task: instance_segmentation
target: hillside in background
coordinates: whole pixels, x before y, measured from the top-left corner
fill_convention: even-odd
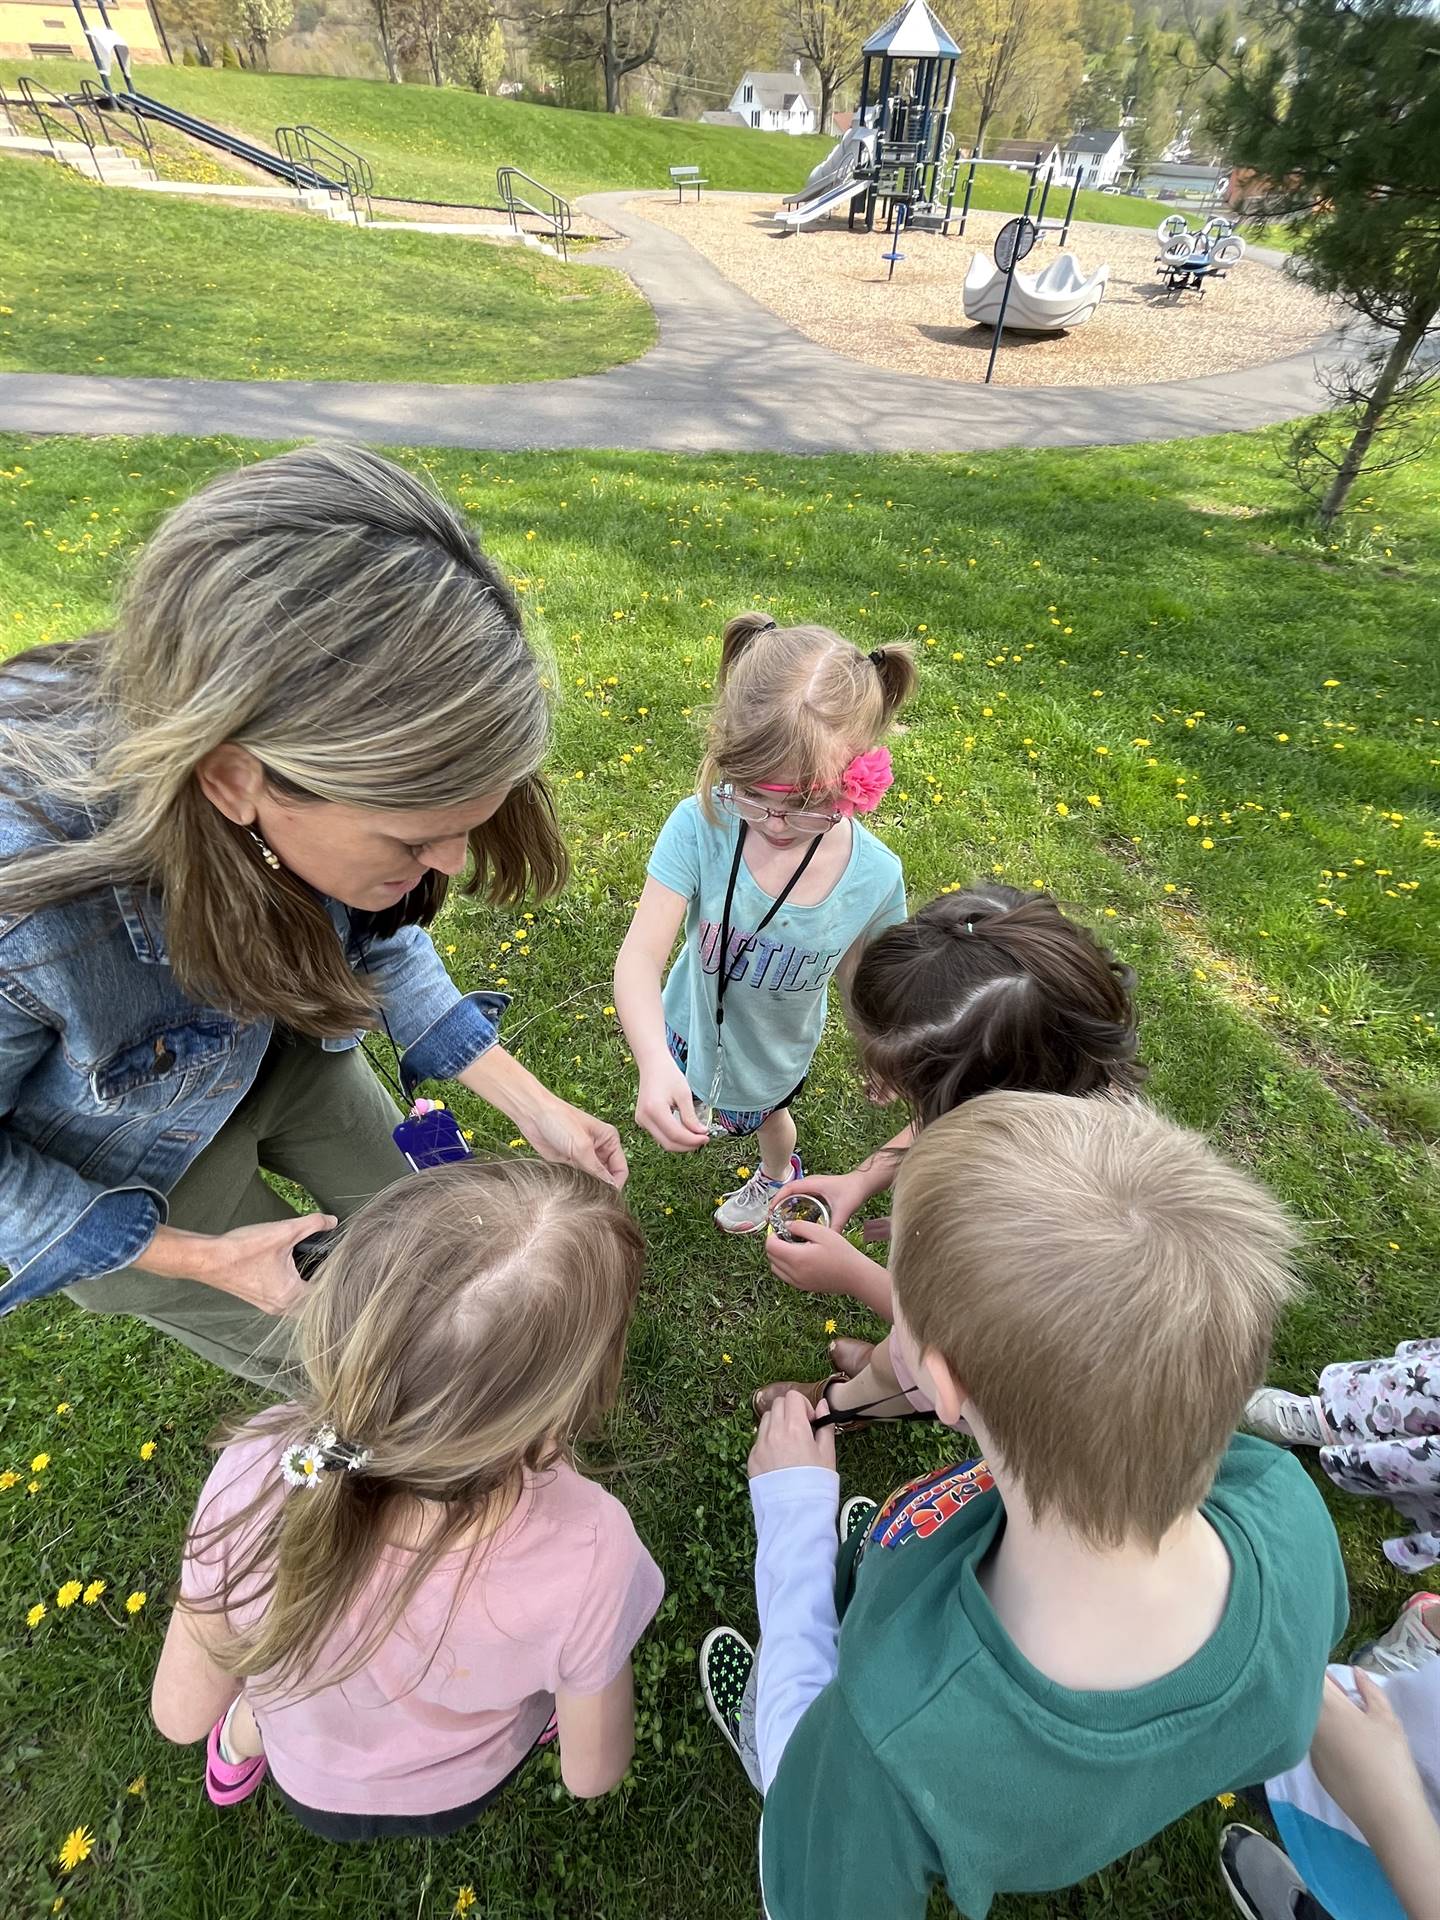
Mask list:
[[[795,191],[834,143],[826,136],[798,137],[632,116],[611,116],[535,106],[466,91],[370,81],[179,67],[147,67],[136,76],[141,89],[179,108],[273,145],[277,125],[309,122],[361,152],[373,166],[378,194],[397,198],[486,204],[494,201],[496,166],[514,163],[566,195],[615,188],[664,188],[670,165],[699,165],[712,189],[782,194]],[[1079,217],[1117,224],[1150,226],[1164,210],[1146,201],[1088,192],[1079,197]],[[977,175],[974,206],[1016,211],[1024,204],[1025,176],[985,168]],[[74,87],[91,70],[73,61],[0,61],[0,83],[27,71],[58,90]],[[1063,214],[1065,195],[1057,186],[1049,211]]]

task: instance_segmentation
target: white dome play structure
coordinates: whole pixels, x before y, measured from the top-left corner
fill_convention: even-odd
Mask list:
[[[1005,327],[1032,332],[1057,332],[1081,325],[1093,315],[1103,297],[1110,270],[1108,262],[1086,279],[1073,252],[1065,251],[1037,275],[1016,271],[1005,314]],[[963,285],[963,304],[966,317],[973,322],[994,326],[998,323],[1006,275],[989,256],[976,253]]]

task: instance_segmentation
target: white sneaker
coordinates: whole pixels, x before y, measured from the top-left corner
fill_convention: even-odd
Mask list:
[[[792,1180],[803,1177],[803,1171],[798,1155],[792,1156],[791,1171],[783,1180],[771,1180],[759,1166],[743,1186],[725,1196],[714,1215],[715,1224],[724,1232],[735,1236],[762,1231],[768,1224],[770,1207],[776,1194]]]
[[[1391,1628],[1350,1657],[1350,1664],[1373,1673],[1390,1674],[1418,1669],[1429,1660],[1440,1657],[1440,1640],[1425,1623],[1424,1616],[1427,1609],[1440,1605],[1440,1595],[1423,1592],[1410,1596]]]
[[[1264,1386],[1252,1395],[1246,1406],[1244,1424],[1249,1431],[1283,1447],[1312,1446],[1317,1447],[1333,1443],[1333,1439],[1322,1423],[1315,1398]]]

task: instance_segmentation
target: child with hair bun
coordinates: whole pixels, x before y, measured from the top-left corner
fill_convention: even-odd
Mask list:
[[[847,991],[847,1014],[872,1098],[904,1101],[912,1118],[906,1128],[849,1175],[809,1177],[787,1191],[810,1192],[826,1202],[832,1226],[793,1222],[789,1240],[771,1236],[766,1251],[777,1275],[802,1291],[851,1294],[888,1321],[893,1319],[889,1274],[843,1237],[845,1222],[893,1183],[905,1152],[920,1130],[981,1093],[1003,1089],[1079,1096],[1137,1090],[1146,1072],[1138,1060],[1132,973],[1046,893],[980,883],[939,897],[908,920],[875,936],[858,958]],[[833,1373],[824,1381],[775,1383],[754,1395],[757,1416],[796,1386],[814,1403],[822,1397],[840,1425],[931,1413],[902,1339],[892,1334],[878,1345],[838,1338],[829,1348]],[[888,1223],[871,1222],[871,1237],[888,1236]]]
[[[503,1163],[454,1162],[399,1180],[349,1221],[312,1283],[297,1320],[304,1381],[295,1399],[232,1430],[204,1490],[187,1540],[179,1596],[153,1683],[152,1712],[160,1733],[181,1744],[207,1738],[207,1794],[221,1807],[248,1798],[266,1777],[306,1829],[335,1842],[452,1833],[468,1823],[555,1737],[562,1778],[576,1796],[600,1796],[624,1778],[634,1746],[631,1651],[661,1602],[664,1581],[619,1501],[576,1470],[573,1447],[615,1401],[645,1250],[640,1230],[614,1191],[576,1170],[519,1159]]]
[[[884,735],[916,685],[909,651],[892,645],[865,652],[831,630],[814,626],[783,627],[754,612],[731,620],[725,628],[715,703],[695,793],[681,802],[663,828],[650,858],[646,884],[615,966],[615,1001],[639,1071],[636,1121],[669,1151],[694,1151],[715,1134],[758,1137],[760,1163],[741,1188],[724,1197],[715,1224],[732,1235],[762,1231],[778,1189],[802,1172],[792,1111],[822,1035],[830,978],[845,978],[866,941],[905,918],[901,863],[856,817],[873,811],[893,780]],[[664,970],[683,925],[684,943],[667,979]]]

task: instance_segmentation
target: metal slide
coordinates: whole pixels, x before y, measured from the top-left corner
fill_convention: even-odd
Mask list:
[[[825,194],[802,205],[778,210],[775,217],[779,225],[793,232],[832,212],[843,209],[868,190],[871,183],[867,177],[848,179]]]
[[[343,191],[343,184],[302,161],[288,159],[132,89],[115,89],[113,96],[118,106],[169,126],[272,175],[299,189]]]

